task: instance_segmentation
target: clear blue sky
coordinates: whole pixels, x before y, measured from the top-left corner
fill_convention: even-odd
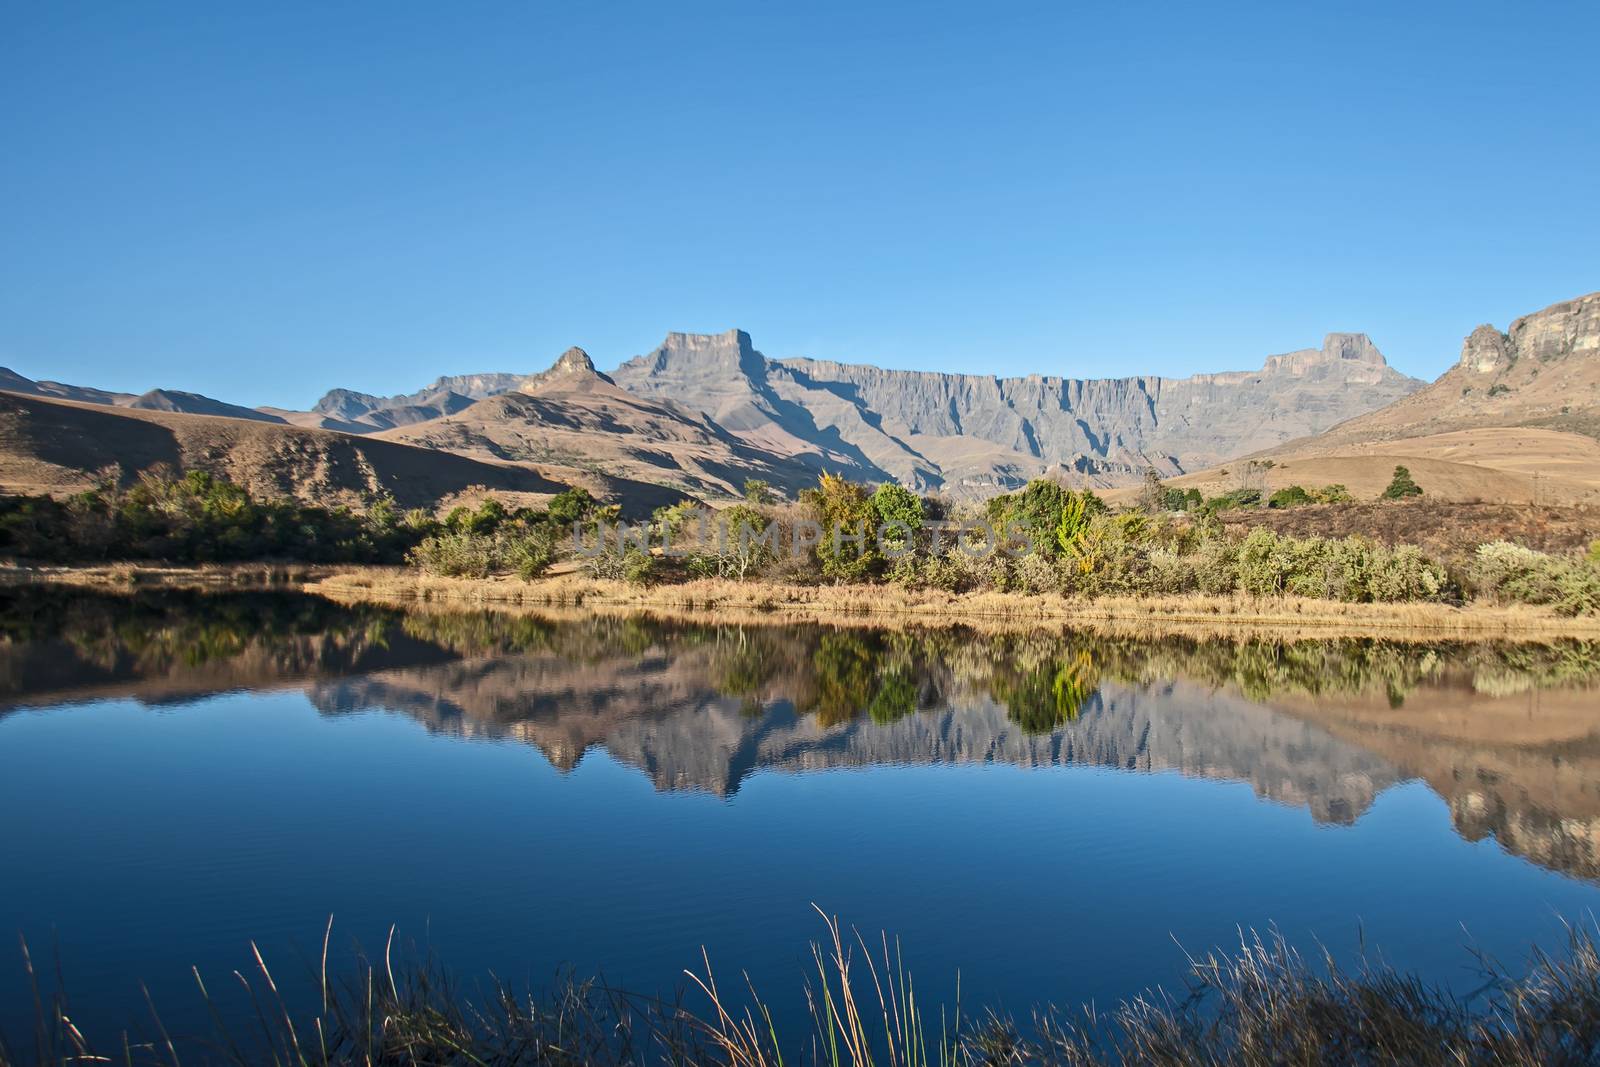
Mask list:
[[[1336,330],[1366,330],[1402,370],[1432,377],[1453,359],[1466,332],[1600,287],[1600,4],[1286,3],[1220,5],[902,4],[3,3],[0,23],[0,361],[29,375],[122,389],[188,388],[238,402],[304,406],[335,384],[382,392],[412,389],[442,372],[540,369],[574,343],[606,367],[652,347],[667,330],[748,329],[763,351],[932,369],[1092,376],[1242,368]]]

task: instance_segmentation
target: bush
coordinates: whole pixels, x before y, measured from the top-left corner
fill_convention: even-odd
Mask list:
[[[1397,465],[1394,470],[1392,480],[1381,495],[1382,499],[1397,500],[1423,495],[1423,491],[1413,480],[1408,468],[1402,465]]]
[[[1275,491],[1268,500],[1268,506],[1275,509],[1302,506],[1313,502],[1313,496],[1298,484]]]
[[[27,558],[60,562],[142,559],[194,562],[290,559],[311,562],[400,563],[411,547],[432,531],[432,522],[402,522],[392,498],[382,494],[369,501],[365,512],[305,505],[288,499],[256,500],[243,487],[199,470],[180,475],[167,469],[144,473],[132,486],[123,487],[113,472],[92,489],[61,501],[45,496],[0,496],[0,552]]]
[[[1259,506],[1262,500],[1262,491],[1255,488],[1239,488],[1209,499],[1202,505],[1203,509],[1210,513],[1243,508]]]
[[[825,473],[821,477],[818,487],[805,493],[804,497],[822,531],[822,536],[813,550],[823,575],[840,582],[857,581],[869,577],[882,564],[874,540],[876,516],[872,498],[863,487],[840,476]]]
[[[429,573],[446,577],[484,578],[498,569],[500,557],[494,538],[452,528],[423,540],[410,554],[409,560],[412,564]]]
[[[1583,615],[1600,613],[1600,567],[1588,559],[1550,555],[1501,541],[1479,546],[1469,572],[1469,578],[1478,594],[1502,602],[1551,606],[1562,615]]]

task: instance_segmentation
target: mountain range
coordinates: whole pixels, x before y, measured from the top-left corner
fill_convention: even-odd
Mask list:
[[[205,431],[192,417],[257,423],[254,453],[304,457],[321,475],[271,479],[297,496],[317,498],[327,485],[395,487],[357,438],[403,450],[407,465],[424,464],[414,453],[446,454],[484,466],[477,484],[456,476],[430,479],[458,494],[515,481],[517,470],[558,484],[649,487],[652,500],[688,495],[710,500],[736,495],[746,478],[760,478],[789,495],[829,470],[866,482],[897,481],[918,491],[970,499],[1012,489],[1042,475],[1103,489],[1136,484],[1150,468],[1180,484],[1225,485],[1238,474],[1224,465],[1239,457],[1265,458],[1368,494],[1394,455],[1413,456],[1456,495],[1513,499],[1540,475],[1568,499],[1600,491],[1600,294],[1591,294],[1519,319],[1505,332],[1483,325],[1469,334],[1459,363],[1431,385],[1397,372],[1365,333],[1328,333],[1320,346],[1266,357],[1258,369],[1169,378],[1145,375],[1086,378],[1040,375],[1016,377],[895,370],[828,360],[766,357],[740,329],[716,334],[670,333],[658,347],[602,374],[580,348],[569,349],[546,372],[447,375],[412,393],[387,397],[343,388],[330,391],[307,411],[248,407],[169,388],[136,395],[25,377],[0,368],[0,391],[26,396],[32,404],[92,406],[117,417],[158,425],[192,444],[178,449],[181,461],[240,471],[252,460],[232,455],[242,435],[218,420]],[[120,448],[111,423],[95,423],[108,447],[84,450],[82,440],[43,441],[43,426],[83,425],[84,416],[56,414],[24,426],[15,396],[0,413],[0,476],[8,484],[61,492],[84,483],[91,462],[138,463],[145,452]],[[363,457],[344,464],[362,476],[328,479],[334,453]]]

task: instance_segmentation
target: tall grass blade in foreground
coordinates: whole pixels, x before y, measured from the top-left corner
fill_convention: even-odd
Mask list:
[[[0,1065],[43,1063],[362,1065],[715,1065],[719,1067],[977,1067],[983,1065],[1218,1067],[1417,1065],[1421,1067],[1525,1067],[1600,1063],[1600,950],[1595,926],[1569,927],[1565,952],[1534,954],[1520,978],[1481,955],[1482,990],[1466,999],[1389,968],[1365,962],[1344,970],[1327,953],[1309,963],[1279,935],[1244,934],[1237,952],[1189,958],[1187,989],[1152,990],[1110,1011],[1037,1009],[1021,1024],[997,1008],[969,1018],[958,1003],[932,1014],[924,1007],[899,945],[884,934],[871,941],[819,910],[827,935],[813,946],[814,973],[804,986],[811,1032],[784,1033],[746,974],[737,994],[720,988],[704,952],[703,972],[687,971],[692,1002],[639,997],[593,981],[566,980],[537,996],[494,982],[481,997],[464,996],[432,957],[396,958],[392,934],[376,967],[363,959],[344,982],[329,981],[326,934],[319,969],[308,968],[305,1002],[316,1007],[297,1017],[262,955],[253,949],[256,975],[234,972],[254,1024],[236,1031],[225,1021],[241,1014],[215,1002],[199,972],[194,976],[211,1021],[208,1033],[170,1031],[150,1004],[150,1033],[120,1033],[107,1051],[97,1048],[69,1015],[62,986],[46,997],[23,945],[35,1020],[32,1055],[0,1038]]]

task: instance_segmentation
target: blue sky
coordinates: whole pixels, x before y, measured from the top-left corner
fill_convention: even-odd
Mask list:
[[[929,369],[1092,376],[1243,368],[1337,330],[1366,330],[1401,369],[1430,378],[1449,364],[1466,332],[1600,287],[1600,84],[1593,74],[1600,4],[1281,3],[1206,5],[811,4],[3,4],[0,16],[0,362],[29,375],[130,390],[185,387],[239,402],[305,406],[335,384],[381,392],[408,390],[443,372],[541,369],[570,344],[585,346],[603,368],[650,348],[669,330],[748,329],[763,351]]]

